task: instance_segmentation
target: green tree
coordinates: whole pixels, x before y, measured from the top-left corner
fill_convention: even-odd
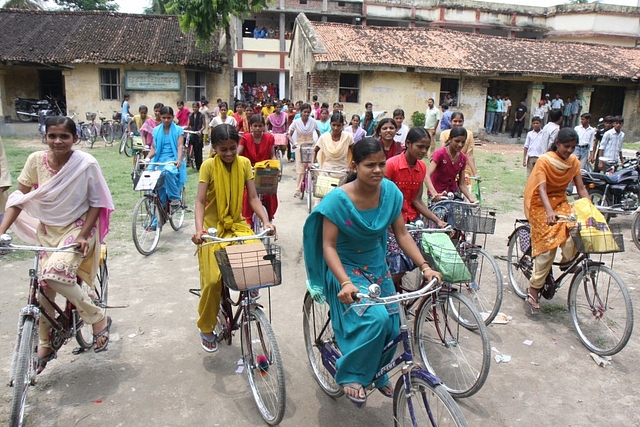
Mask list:
[[[119,9],[119,5],[113,0],[54,0],[57,5],[62,7],[65,10],[93,10],[112,11],[116,11]]]
[[[2,7],[6,9],[11,8],[19,9],[36,10],[44,10],[44,3],[40,0],[7,0]]]
[[[231,37],[230,26],[235,17],[241,17],[246,14],[261,11],[267,7],[267,0],[169,0],[167,7],[168,13],[179,15],[180,27],[183,32],[194,31],[198,45],[204,49],[209,49],[212,36],[224,30],[226,41],[226,53],[229,70],[229,90],[231,102],[233,99],[234,73],[233,58],[233,41]]]
[[[144,13],[147,14],[152,14],[161,15],[168,14],[167,10],[166,9],[168,4],[170,0],[152,0],[151,5],[151,6],[144,9]]]

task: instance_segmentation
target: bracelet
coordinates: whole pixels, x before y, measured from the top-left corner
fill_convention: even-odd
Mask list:
[[[347,280],[340,284],[341,289],[342,288],[348,283],[352,283],[352,281],[351,280]]]

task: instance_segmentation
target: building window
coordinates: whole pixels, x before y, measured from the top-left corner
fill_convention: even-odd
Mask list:
[[[347,4],[343,1],[338,1],[338,5],[339,7],[343,7]]]
[[[339,102],[346,102],[355,103],[359,102],[360,78],[360,74],[355,74],[341,73],[339,81]]]
[[[312,98],[311,95],[311,74],[308,72],[307,71],[306,78],[306,95],[307,93],[306,99],[310,100]]]
[[[187,102],[200,101],[201,97],[206,97],[206,86],[205,73],[196,71],[186,71],[186,98]]]
[[[100,69],[100,88],[101,100],[119,100],[122,98],[121,94],[120,73],[120,69]]]
[[[441,79],[440,100],[440,104],[446,102],[450,106],[458,106],[458,97],[459,79],[450,79],[444,78]]]
[[[300,4],[302,4],[306,5],[307,4],[307,0],[300,0]]]

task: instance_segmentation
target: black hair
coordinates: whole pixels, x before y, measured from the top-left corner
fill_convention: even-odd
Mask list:
[[[174,112],[172,108],[169,106],[163,106],[160,111],[160,114],[163,115],[170,114],[168,115],[174,116]]]
[[[221,124],[212,129],[211,134],[211,142],[214,147],[227,140],[232,140],[238,143],[240,139],[239,133],[235,127],[228,124]]]
[[[301,107],[300,108],[300,112],[301,112],[306,109],[309,109],[311,112],[312,108],[311,105],[307,103],[303,103]]]
[[[161,110],[164,106],[164,104],[162,103],[156,103],[153,108],[155,112],[156,109],[160,109]]]
[[[138,111],[141,112],[143,110],[147,110],[148,112],[148,109],[146,105],[140,105]]]
[[[561,110],[554,110],[550,113],[549,120],[551,122],[556,122],[562,118],[563,117],[562,112]]]
[[[365,108],[367,108],[369,106],[373,107],[373,104],[371,102],[367,102],[366,104],[365,102]]]
[[[45,131],[48,132],[50,126],[63,126],[67,130],[73,135],[77,135],[77,130],[75,122],[71,119],[65,116],[53,116],[46,119],[45,124]]]
[[[446,110],[450,107],[449,106],[448,104],[443,102],[440,106],[442,108]]]
[[[192,107],[198,107],[199,109],[200,105],[199,102],[195,101],[193,102],[192,103]]]
[[[361,120],[359,115],[357,114],[353,114],[351,118],[351,122],[354,118],[358,118],[359,123]]]
[[[353,147],[352,161],[356,164],[358,164],[365,160],[369,156],[383,151],[382,144],[376,139],[372,137],[365,137],[356,144]],[[357,177],[356,172],[351,172],[347,177],[346,182],[350,182],[354,181]]]
[[[395,109],[393,112],[392,117],[401,116],[404,118],[405,116],[404,110],[400,109]]]
[[[330,123],[337,122],[344,123],[344,119],[343,115],[339,112],[336,112],[332,114],[330,119]]]
[[[557,144],[562,144],[567,143],[573,141],[579,141],[579,137],[576,131],[573,128],[567,127],[559,130],[559,131],[553,144],[550,146],[548,151],[557,151]]]
[[[220,102],[219,107],[219,109],[222,109],[223,107],[227,109],[228,111],[229,107],[228,109],[228,103],[226,102]]]
[[[535,121],[537,121],[541,123],[542,121],[542,119],[540,117],[536,116],[534,116],[531,121],[533,123]]]
[[[255,123],[262,124],[264,125],[264,119],[263,115],[259,113],[260,114],[254,114],[250,117],[249,121],[249,125],[251,125]]]
[[[604,122],[612,122],[614,121],[614,117],[610,115],[608,115],[604,117]]]
[[[396,129],[397,131],[398,127],[397,124],[394,119],[390,118],[383,118],[376,126],[376,127],[375,131],[378,136],[380,135],[380,131],[383,125],[387,124],[388,123],[392,123]]]
[[[179,100],[177,103],[177,105],[181,105],[184,106],[184,100]]]
[[[449,141],[456,137],[461,136],[467,137],[467,131],[464,127],[460,126],[456,127],[453,127],[450,131],[448,141]]]
[[[584,118],[588,120],[591,120],[592,116],[591,117],[590,113],[584,113],[579,117]]]
[[[464,123],[464,116],[462,112],[460,111],[456,111],[454,112],[453,112],[450,118],[451,121],[455,118],[459,116],[462,120]]]
[[[431,139],[429,134],[424,127],[412,127],[409,131],[406,138],[405,144],[411,144],[419,141],[425,138]]]
[[[329,107],[329,104],[327,102],[323,102],[321,105],[322,110],[323,109],[327,109],[328,111]]]
[[[620,115],[618,115],[613,117],[613,122],[625,123],[624,122],[624,118]]]

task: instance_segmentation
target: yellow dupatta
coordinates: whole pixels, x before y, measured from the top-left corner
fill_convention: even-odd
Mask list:
[[[253,234],[252,230],[248,225],[242,215],[242,204],[245,185],[245,176],[243,168],[249,166],[241,164],[245,162],[249,164],[249,160],[243,157],[236,157],[231,166],[230,173],[219,155],[213,158],[214,163],[213,172],[216,207],[218,218],[217,228],[219,237],[223,238],[249,236]]]
[[[317,146],[321,148],[318,154],[318,162],[321,168],[323,168],[325,162],[338,162],[346,157],[347,160],[345,168],[351,163],[352,157],[351,151],[349,150],[353,136],[347,132],[343,131],[339,141],[333,141],[331,132],[327,132],[320,137],[317,142]]]

